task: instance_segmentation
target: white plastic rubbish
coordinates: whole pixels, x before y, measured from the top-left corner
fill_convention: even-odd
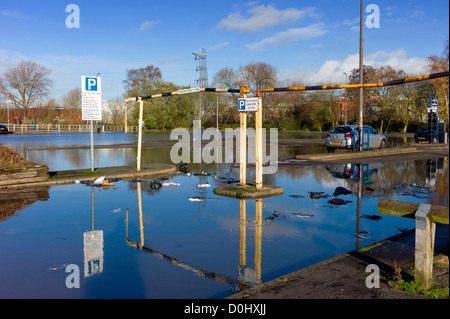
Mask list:
[[[105,178],[107,177],[103,176],[98,178],[92,183],[95,185],[102,185],[104,180],[105,180]]]
[[[162,182],[162,186],[172,186],[170,185],[176,186],[180,186],[180,185],[179,183],[169,182],[171,181],[167,181],[163,183]]]

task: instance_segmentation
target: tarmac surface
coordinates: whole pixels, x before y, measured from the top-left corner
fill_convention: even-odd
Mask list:
[[[230,296],[226,299],[354,299],[434,299],[422,295],[403,291],[389,286],[388,282],[395,278],[395,267],[402,268],[402,278],[406,281],[414,279],[414,273],[415,229],[378,242],[380,245],[364,252],[352,251],[315,264]],[[448,253],[449,249],[449,225],[437,224],[436,234],[435,253],[440,258],[435,258],[435,264],[433,270],[433,282],[439,285],[435,287],[448,287],[449,283]],[[376,265],[379,269],[379,288],[367,288],[366,283],[367,278],[372,274],[373,270],[366,270],[369,265]],[[443,298],[448,300],[448,295]]]

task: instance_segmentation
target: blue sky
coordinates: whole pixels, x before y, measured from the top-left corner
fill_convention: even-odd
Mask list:
[[[191,53],[206,48],[209,82],[217,71],[224,67],[238,68],[251,62],[265,62],[275,66],[279,73],[279,79],[285,83],[295,80],[310,85],[321,83],[343,84],[346,79],[344,73],[358,67],[359,37],[359,0],[328,0],[306,1],[301,0],[265,1],[147,1],[139,0],[117,1],[84,0],[52,1],[1,0],[0,5],[0,74],[9,65],[24,60],[32,60],[52,70],[51,77],[54,81],[51,97],[58,98],[80,85],[82,75],[95,75],[101,72],[103,99],[111,99],[122,95],[124,91],[122,82],[126,76],[126,70],[152,64],[160,68],[164,79],[179,85],[196,86],[198,62]],[[445,0],[422,1],[418,0],[364,0],[364,9],[370,4],[376,4],[380,10],[380,28],[364,28],[364,63],[376,66],[387,64],[412,74],[426,74],[426,57],[433,54],[441,55],[449,33],[449,2]],[[70,4],[77,4],[80,10],[80,28],[66,28],[66,6]]]

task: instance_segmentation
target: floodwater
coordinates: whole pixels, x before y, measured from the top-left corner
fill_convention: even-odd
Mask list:
[[[41,187],[26,193],[3,189],[0,198],[0,298],[154,298],[159,299],[188,298],[224,298],[241,289],[265,282],[317,262],[367,245],[415,227],[414,220],[379,214],[376,208],[379,199],[383,198],[448,206],[448,159],[354,165],[323,165],[299,167],[279,167],[276,175],[264,175],[264,184],[283,186],[284,195],[258,200],[239,200],[215,195],[212,190],[230,178],[238,179],[239,169],[229,164],[189,164],[189,176],[180,172],[167,176],[174,185],[151,189],[151,179],[115,181],[115,186],[106,189],[79,184]],[[37,162],[45,159],[53,170],[90,167],[89,151],[63,150],[52,151],[29,147],[53,143],[48,135],[31,135],[33,142],[18,134],[10,145],[19,149],[25,145],[27,157]],[[136,149],[99,149],[99,167],[135,164]],[[143,149],[143,162],[170,162],[169,149]],[[131,137],[116,133],[96,135],[96,140],[105,139],[101,144],[133,141]],[[54,137],[55,144],[89,144],[89,134],[80,135],[78,139],[68,133],[63,136],[74,139],[67,143],[65,138]],[[301,148],[280,147],[279,158],[297,155]],[[332,205],[327,201],[336,197],[346,201],[345,205]],[[351,194],[334,196],[337,187],[345,187]],[[311,198],[311,192],[322,192],[329,197]],[[248,179],[254,179],[254,168],[248,167]],[[322,147],[312,147],[308,152],[323,152]],[[197,188],[201,183],[210,183],[210,188]],[[146,134],[146,138],[157,140],[160,136]],[[192,203],[188,197],[199,197],[201,201]],[[206,177],[194,173],[209,172]],[[364,183],[359,183],[359,169]],[[358,198],[358,186],[362,189]]]
[[[16,133],[8,135],[0,135],[0,142],[15,149],[25,157],[30,159],[37,163],[46,163],[50,171],[91,168],[91,149],[48,149],[49,146],[90,145],[90,133],[61,133],[27,134]],[[134,165],[136,161],[137,148],[109,148],[94,150],[94,168],[127,165]],[[137,135],[133,133],[125,134],[121,132],[107,132],[99,134],[94,134],[94,145],[107,145],[123,143],[137,143]],[[325,146],[320,145],[296,146],[283,146],[279,145],[278,154],[279,159],[291,158],[296,155],[320,153],[326,152]],[[142,157],[143,163],[170,163],[170,152],[168,148],[152,148],[150,149],[142,149]],[[388,136],[388,147],[404,146],[414,142],[413,135],[398,135]],[[279,133],[279,139],[324,139],[325,134],[301,133]],[[170,133],[161,132],[143,134],[143,141],[170,141]],[[270,141],[269,135],[266,141]]]

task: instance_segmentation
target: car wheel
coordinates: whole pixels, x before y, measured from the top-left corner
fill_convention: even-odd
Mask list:
[[[387,144],[386,140],[383,139],[380,144],[380,149],[386,148],[387,146]]]

